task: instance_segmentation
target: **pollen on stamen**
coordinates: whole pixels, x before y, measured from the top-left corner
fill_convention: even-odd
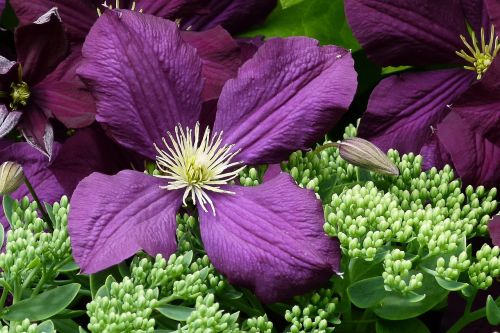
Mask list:
[[[468,54],[466,50],[456,51],[456,54],[466,61],[470,63],[471,65],[464,66],[465,69],[471,70],[477,72],[477,79],[480,80],[500,51],[500,45],[498,36],[495,33],[495,28],[492,24],[488,44],[486,40],[484,28],[481,28],[481,37],[479,42],[474,31],[471,32],[472,46],[463,35],[459,36],[465,45],[469,52]]]
[[[234,194],[234,192],[222,189],[221,186],[228,184],[237,177],[244,168],[241,161],[233,162],[234,157],[238,154],[240,150],[232,151],[235,145],[222,145],[222,132],[212,134],[208,127],[200,139],[200,127],[198,122],[193,130],[187,128],[183,129],[181,125],[175,126],[175,136],[167,132],[169,142],[164,137],[162,140],[164,147],[160,148],[155,144],[155,148],[158,153],[156,164],[160,174],[155,176],[168,180],[168,184],[160,188],[168,190],[184,190],[183,202],[186,206],[186,199],[190,197],[194,205],[198,202],[203,210],[207,212],[206,204],[210,206],[215,216],[215,207],[208,193],[210,192],[230,194]]]

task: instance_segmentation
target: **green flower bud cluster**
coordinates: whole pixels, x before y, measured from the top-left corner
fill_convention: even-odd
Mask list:
[[[334,179],[336,184],[353,182],[357,180],[358,168],[350,164],[341,158],[339,153],[339,149],[335,147],[328,148],[315,150],[307,152],[298,151],[291,154],[288,161],[280,163],[283,171],[288,172],[301,187],[311,189],[319,193],[320,185],[323,181]],[[344,139],[356,136],[357,128],[350,124],[345,130]],[[327,140],[324,144],[317,148],[332,142]]]
[[[18,286],[23,283],[29,286],[34,283],[43,271],[47,282],[56,277],[57,269],[71,260],[71,247],[67,227],[69,207],[68,199],[65,195],[59,203],[54,204],[50,213],[54,229],[50,232],[45,232],[49,228],[48,224],[39,217],[36,202],[30,202],[26,197],[20,201],[14,201],[12,207],[12,214],[10,218],[11,228],[7,233],[7,242],[5,252],[0,254],[0,267],[2,271],[2,277],[12,286]],[[29,277],[30,281],[26,282]]]
[[[50,321],[46,321],[37,325],[36,323],[32,324],[30,323],[29,319],[25,319],[21,322],[10,322],[10,328],[7,326],[0,326],[0,333],[56,333],[53,323]]]
[[[133,262],[131,267],[132,277],[136,284],[143,285],[149,288],[159,288],[161,296],[174,296],[185,301],[194,303],[197,297],[201,295],[205,295],[209,292],[217,292],[222,290],[225,286],[225,281],[222,276],[218,274],[206,255],[193,261],[193,251],[182,254],[172,254],[167,262],[161,255],[157,255],[154,262],[150,259],[146,258],[142,259],[136,258]]]
[[[243,327],[243,331],[249,333],[272,333],[273,328],[273,324],[272,322],[268,320],[267,315],[266,315],[254,318],[250,318],[245,321],[242,326]]]
[[[97,296],[91,303],[87,304],[87,313],[90,319],[88,326],[89,332],[110,333],[135,332],[140,333],[154,332],[155,321],[151,316],[158,299],[158,289],[147,289],[140,285],[136,285],[130,278],[126,277],[121,283],[113,282],[108,290],[109,296]]]
[[[474,191],[470,186],[462,194],[460,181],[454,179],[453,171],[448,165],[440,171],[433,168],[427,172],[421,172],[422,157],[411,154],[401,156],[393,150],[387,154],[400,170],[400,177],[391,177],[372,174],[372,181],[346,189],[341,194],[333,194],[331,203],[326,205],[324,230],[329,235],[338,237],[344,251],[352,257],[359,257],[369,260],[373,259],[380,248],[393,242],[407,243],[416,238],[420,248],[418,253],[436,255],[457,250],[463,243],[464,238],[469,238],[486,233],[487,223],[497,206],[495,189],[487,191],[481,186]]]
[[[191,313],[186,322],[186,325],[181,327],[179,324],[178,333],[217,333],[222,332],[241,333],[238,321],[239,314],[238,312],[233,314],[226,313],[222,310],[219,310],[220,305],[216,302],[213,294],[209,294],[204,297],[200,296],[196,299],[195,311]]]
[[[177,214],[176,219],[177,223],[176,236],[177,236],[178,248],[180,252],[186,252],[196,249],[194,248],[200,249],[202,248],[199,235],[199,231],[198,222],[197,218],[188,214]]]
[[[255,186],[261,184],[262,184],[264,175],[267,170],[268,166],[266,165],[260,165],[262,166],[250,167],[248,166],[240,172],[240,184],[243,186]]]
[[[412,264],[411,260],[405,260],[405,252],[398,249],[395,249],[386,254],[384,260],[384,272],[381,274],[384,280],[385,288],[390,291],[393,290],[398,291],[404,294],[414,291],[422,287],[423,275],[422,273],[410,274],[410,270],[412,269]]]
[[[295,333],[304,333],[308,332],[315,333],[328,333],[334,331],[334,324],[339,324],[340,322],[338,316],[335,312],[338,299],[335,297],[332,289],[321,289],[313,293],[305,296],[296,297],[295,300],[297,304],[293,306],[291,310],[286,310],[285,319],[292,324],[291,325],[288,332]]]
[[[436,270],[437,275],[446,280],[453,281],[457,281],[461,273],[468,270],[470,266],[471,262],[468,258],[467,252],[463,251],[458,256],[452,255],[449,259],[447,263],[445,258],[441,257],[437,259],[436,267],[435,272]]]
[[[477,261],[470,265],[468,272],[469,277],[471,284],[480,289],[485,289],[489,288],[492,284],[494,279],[500,276],[500,247],[497,246],[491,247],[487,244],[484,244],[480,250],[476,252],[476,257]]]

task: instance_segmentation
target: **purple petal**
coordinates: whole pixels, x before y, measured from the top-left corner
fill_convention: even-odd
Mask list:
[[[10,91],[11,87],[10,86],[12,82],[17,81],[18,77],[18,68],[19,64],[17,62],[8,60],[8,59],[0,55],[0,91]]]
[[[23,66],[23,80],[32,85],[36,84],[52,71],[56,68],[56,67],[67,55],[69,46],[64,29],[56,9],[52,9],[39,18],[35,23],[31,23],[17,28],[15,34],[15,41],[18,60]]]
[[[207,0],[136,0],[136,10],[142,10],[144,13],[173,20],[180,18],[197,11],[202,7],[202,4]],[[130,0],[121,8],[131,8],[131,0]]]
[[[500,3],[496,0],[484,0],[484,3],[487,10],[487,13],[491,22],[495,27],[496,29],[500,29]]]
[[[338,241],[327,236],[323,230],[323,210],[321,204],[312,191],[299,188],[288,174],[283,174],[258,187],[246,187],[232,186],[227,188],[236,194],[219,194],[211,195],[216,211],[215,217],[210,210],[207,214],[199,208],[201,233],[205,249],[215,267],[226,276],[231,283],[252,289],[260,299],[267,303],[285,300],[291,297],[319,287],[329,279],[333,272],[338,271],[340,259],[340,250]]]
[[[273,39],[266,42],[257,52],[255,56],[241,67],[236,79],[228,81],[224,87],[219,100],[217,116],[214,127],[215,131],[224,131],[224,142],[235,145],[242,150],[238,157],[248,164],[273,163],[283,160],[293,151],[307,148],[333,127],[346,111],[354,97],[357,83],[352,58],[349,52],[335,46],[319,47],[317,40],[301,37],[293,37],[285,39]]]
[[[220,25],[232,33],[241,32],[254,25],[262,22],[275,7],[277,2],[276,0],[210,0],[205,7],[205,13],[189,17],[185,20],[181,21],[183,28],[191,30],[206,30]]]
[[[462,118],[453,111],[438,125],[437,132],[440,143],[444,146],[451,157],[454,166],[459,176],[466,184],[470,184],[476,186],[483,185],[487,187],[496,187],[500,185],[500,146],[496,145],[485,138],[474,132]]]
[[[168,258],[177,248],[175,235],[176,223],[176,213],[182,202],[182,192],[161,190],[159,186],[164,184],[164,180],[135,171],[123,171],[114,176],[110,176],[94,173],[82,181],[76,189],[71,200],[71,209],[69,217],[69,232],[71,239],[74,259],[85,274],[94,273],[119,263],[133,255],[142,248],[152,256],[159,253]]]
[[[422,166],[424,170],[428,170],[434,167],[441,169],[447,164],[453,167],[453,163],[451,157],[446,149],[440,142],[437,136],[436,130],[434,132],[429,140],[425,143],[419,153],[423,156],[423,161]]]
[[[345,0],[346,16],[353,31],[367,53],[373,60],[382,65],[424,65],[446,63],[458,63],[461,59],[454,52],[464,47],[459,37],[461,35],[468,36],[466,28],[464,15],[460,1],[454,0],[422,0],[417,3],[413,0]]]
[[[43,111],[33,104],[23,111],[23,117],[19,125],[23,135],[27,142],[33,147],[37,149],[49,158],[49,161],[52,157],[54,138],[54,134],[52,126]]]
[[[367,110],[363,117],[359,127],[359,136],[372,142],[385,151],[391,148],[397,149],[401,153],[413,152],[418,153],[424,144],[430,137],[433,128],[449,112],[449,108],[456,98],[466,90],[475,78],[472,72],[461,69],[449,69],[443,70],[413,73],[407,73],[391,76],[383,80],[375,89],[370,97]]]
[[[96,99],[97,109],[96,120],[105,125],[111,136],[122,145],[136,151],[149,158],[155,158],[154,142],[160,142],[168,130],[173,130],[176,124],[193,127],[199,116],[201,108],[201,95],[203,84],[201,76],[202,65],[196,51],[182,40],[175,23],[148,15],[125,11],[106,11],[94,25],[86,40],[83,50],[83,64],[77,71],[87,84]]]
[[[63,23],[71,39],[77,41],[82,42],[93,24],[97,18],[97,8],[90,0],[9,0],[22,24],[27,24],[35,21],[38,17],[52,8],[57,7]]]
[[[202,71],[205,83],[202,95],[203,101],[207,101],[218,98],[226,81],[232,78],[236,77],[238,69],[241,64],[240,53],[240,49],[229,33],[220,27],[201,32],[184,32],[181,34],[184,41],[195,48],[202,61],[203,66]]]
[[[469,23],[473,29],[479,34],[481,27],[485,27],[489,25],[487,21],[487,15],[485,5],[486,1],[482,0],[461,0],[462,5],[468,25]]]
[[[488,224],[489,233],[494,245],[496,246],[500,246],[500,215],[497,215],[492,218]]]
[[[17,111],[15,111],[9,112],[6,106],[0,104],[0,138],[2,138],[15,128],[19,121],[22,114],[21,112]]]
[[[493,62],[482,79],[475,84],[467,91],[463,94],[453,107],[453,111],[460,115],[474,131],[478,134],[487,138],[494,143],[500,146],[500,82],[498,79],[500,75],[500,57],[497,57]]]

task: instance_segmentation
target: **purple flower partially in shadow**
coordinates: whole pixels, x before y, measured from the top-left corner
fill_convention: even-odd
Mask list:
[[[90,127],[83,129],[77,130],[75,134],[62,144],[55,142],[53,160],[49,161],[42,153],[33,149],[29,144],[22,142],[14,143],[6,141],[0,141],[0,163],[11,161],[18,163],[22,166],[25,175],[33,186],[39,198],[42,202],[52,203],[57,201],[64,195],[71,196],[79,181],[96,171],[112,174],[127,167],[127,162],[116,145],[97,127]],[[26,186],[22,186],[10,195],[15,199],[21,199],[25,196],[31,196]],[[7,226],[6,218],[2,215],[0,222]]]
[[[496,246],[500,246],[500,215],[498,215],[493,217],[490,221],[488,225],[489,233],[493,243]]]
[[[43,13],[54,7],[58,8],[72,41],[82,43],[90,29],[98,17],[98,8],[101,13],[105,11],[107,7],[115,8],[130,9],[175,21],[185,30],[195,31],[208,30],[220,26],[233,33],[238,33],[264,20],[267,16],[276,6],[277,0],[134,0],[112,0],[108,1],[96,0],[11,0],[10,2],[21,22],[31,22]]]
[[[17,61],[12,61],[0,56],[0,104],[0,134],[2,138],[16,127],[20,129],[26,140],[50,159],[53,153],[54,135],[49,119],[54,117],[69,128],[78,128],[87,126],[94,121],[95,113],[95,104],[90,94],[68,65],[72,60],[72,54],[59,16],[56,9],[52,9],[33,23],[21,26],[15,30],[15,38]]]
[[[159,253],[168,256],[176,251],[176,214],[183,203],[197,205],[203,242],[207,253],[216,268],[228,277],[230,282],[253,289],[263,301],[274,302],[308,290],[327,281],[333,272],[339,269],[340,254],[338,241],[327,237],[322,229],[324,219],[321,203],[311,191],[299,188],[288,175],[282,174],[258,187],[242,187],[229,184],[243,165],[278,162],[294,150],[307,148],[324,134],[344,113],[352,101],[356,90],[356,77],[350,52],[334,46],[320,47],[317,41],[307,38],[274,39],[268,41],[239,70],[238,76],[225,84],[219,100],[213,130],[198,125],[202,109],[202,62],[195,49],[183,40],[175,23],[151,16],[127,11],[108,11],[94,24],[83,49],[84,61],[78,72],[95,96],[97,103],[97,120],[104,125],[115,141],[157,163],[158,175],[154,176],[134,171],[123,171],[112,177],[95,173],[83,180],[74,192],[69,222],[74,257],[84,273],[92,273],[118,263],[142,249],[152,255]]]
[[[446,163],[451,164],[465,183],[475,185],[500,186],[500,143],[493,133],[500,133],[500,92],[491,83],[498,80],[500,60],[497,56],[500,50],[497,34],[500,27],[500,6],[496,0],[457,1],[453,0],[434,1],[430,0],[420,1],[418,6],[411,0],[346,0],[346,13],[354,33],[371,59],[383,66],[412,66],[423,71],[411,71],[389,77],[381,81],[371,95],[367,109],[359,127],[359,135],[371,141],[384,150],[394,148],[403,153],[411,152],[423,154],[426,167],[436,166],[441,167]],[[426,70],[426,66],[442,66],[446,69]],[[467,23],[471,30],[469,34]]]

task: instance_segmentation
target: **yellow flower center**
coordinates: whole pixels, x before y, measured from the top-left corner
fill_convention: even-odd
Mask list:
[[[19,106],[23,106],[23,107],[27,105],[29,98],[31,94],[28,86],[26,82],[22,81],[16,83],[15,82],[11,84],[11,91],[10,95],[11,97],[11,101],[10,105],[11,109],[16,110]]]
[[[500,50],[499,38],[495,34],[495,27],[492,25],[488,43],[487,43],[484,29],[481,27],[481,37],[479,42],[473,30],[471,33],[472,47],[470,44],[462,34],[460,37],[467,49],[459,52],[457,50],[456,54],[472,65],[463,66],[466,69],[474,71],[477,73],[477,79],[480,80],[489,67]],[[467,53],[468,49],[469,53]]]
[[[161,174],[155,176],[169,180],[168,185],[160,187],[169,190],[175,190],[184,189],[183,201],[186,206],[186,199],[190,196],[194,204],[199,203],[203,210],[207,213],[206,204],[210,205],[215,216],[215,208],[207,192],[234,194],[234,192],[221,189],[220,186],[228,184],[237,177],[244,167],[240,161],[236,162],[231,162],[240,150],[231,152],[234,145],[222,145],[222,132],[210,134],[210,128],[206,129],[200,141],[199,123],[195,127],[194,132],[188,128],[184,129],[179,125],[175,127],[175,138],[171,133],[167,132],[170,142],[169,144],[165,138],[162,140],[166,150],[162,150],[155,144],[158,155],[156,159],[156,165]]]

